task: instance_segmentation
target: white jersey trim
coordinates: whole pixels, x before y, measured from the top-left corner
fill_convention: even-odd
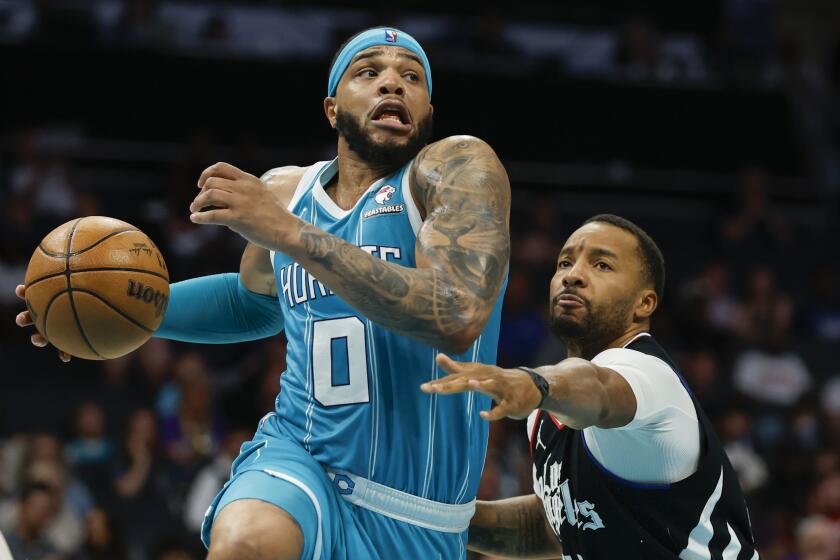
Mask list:
[[[346,210],[339,207],[327,193],[324,189],[324,185],[330,181],[335,176],[338,171],[338,160],[336,157],[323,171],[313,187],[313,195],[315,199],[323,209],[335,219],[340,220],[346,217],[364,203],[367,194],[377,188],[384,182],[385,178],[379,179],[369,186],[356,202],[352,208]]]
[[[404,172],[401,184],[402,195],[406,208],[408,218],[416,237],[423,222],[418,208],[415,203],[412,190],[410,184],[410,171],[413,160]]]
[[[338,492],[345,501],[393,519],[435,531],[449,533],[460,533],[466,530],[475,512],[476,500],[461,504],[449,504],[438,502],[400,491],[364,478],[347,471],[327,468],[327,473],[338,488]]]
[[[710,560],[712,556],[708,546],[714,535],[714,528],[712,524],[711,517],[717,503],[721,497],[723,484],[723,470],[721,467],[721,473],[716,486],[706,503],[700,515],[698,523],[689,534],[687,546],[680,552],[679,557],[682,560]]]
[[[290,212],[305,193],[313,178],[327,165],[337,160],[331,161],[319,161],[308,167],[304,173],[296,186],[292,197],[287,207]],[[272,267],[276,274],[275,263],[275,251],[269,251],[270,261]],[[266,174],[269,175],[282,168],[280,167],[269,170]]]
[[[317,535],[312,558],[317,559],[321,559],[322,542],[323,538],[322,533],[322,512],[320,504],[314,492],[306,485],[298,479],[294,477],[284,473],[270,469],[264,469],[265,473],[276,478],[287,481],[300,489],[307,495],[314,505],[317,514],[318,524]]]

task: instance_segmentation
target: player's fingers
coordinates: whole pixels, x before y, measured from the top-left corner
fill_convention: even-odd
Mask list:
[[[502,396],[500,393],[500,387],[498,383],[495,379],[487,379],[483,380],[471,379],[469,382],[469,386],[471,390],[477,391],[489,396],[497,401],[501,400]]]
[[[439,353],[436,357],[436,362],[438,366],[446,372],[450,374],[461,372],[463,369],[463,364],[454,360],[453,360],[443,353]]]
[[[195,212],[191,213],[190,218],[191,221],[196,224],[209,225],[227,225],[230,217],[230,211],[226,209],[216,209],[202,212]]]
[[[42,335],[36,333],[31,335],[30,339],[32,344],[37,347],[41,348],[47,346],[48,342]]]
[[[71,359],[71,355],[63,351],[59,351],[59,357],[62,362],[66,363],[70,361]]]
[[[23,285],[17,285],[15,289],[15,295],[21,299],[25,299],[25,286]]]
[[[21,327],[25,327],[33,324],[33,320],[29,311],[25,311],[16,315],[15,321],[17,325]]]
[[[233,180],[242,176],[244,172],[232,165],[225,162],[217,162],[204,170],[200,176],[197,184],[199,188],[203,187],[206,180],[211,177],[219,177]]]
[[[212,189],[214,190],[204,190],[194,199],[189,208],[191,212],[196,213],[201,212],[203,208],[206,208],[212,206],[219,208],[229,208],[231,201],[231,193],[226,191]]]
[[[435,393],[448,394],[467,391],[471,390],[469,386],[469,380],[462,376],[455,374],[433,381],[425,383],[421,385],[421,390],[428,393]]]
[[[204,190],[220,190],[232,192],[236,189],[236,182],[232,180],[220,177],[208,177],[201,188]]]
[[[480,416],[484,419],[488,421],[496,421],[506,417],[509,412],[509,404],[507,400],[503,400],[495,407],[490,410],[482,411],[480,412]]]

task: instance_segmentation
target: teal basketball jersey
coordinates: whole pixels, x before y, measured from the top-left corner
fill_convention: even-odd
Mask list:
[[[364,317],[286,255],[271,253],[287,337],[287,369],[281,377],[281,390],[276,401],[276,411],[283,429],[322,465],[335,470],[343,470],[419,497],[450,504],[468,503],[475,498],[483,468],[489,428],[478,412],[491,407],[490,398],[473,393],[442,397],[421,392],[419,384],[446,375],[435,365],[436,348],[385,329]],[[402,266],[414,268],[416,235],[422,223],[408,184],[411,161],[391,176],[375,182],[350,211],[339,208],[323,189],[338,172],[338,159],[312,165],[301,179],[289,205],[290,211],[305,221],[356,246],[376,258]],[[503,288],[485,330],[467,351],[453,359],[495,364]]]

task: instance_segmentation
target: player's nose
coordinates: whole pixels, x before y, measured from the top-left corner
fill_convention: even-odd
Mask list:
[[[586,285],[586,277],[579,262],[575,264],[575,265],[568,269],[562,279],[563,288],[572,286],[577,287],[582,287]]]
[[[379,86],[379,94],[384,95],[393,94],[403,96],[405,91],[398,74],[393,71],[386,71],[381,74]]]

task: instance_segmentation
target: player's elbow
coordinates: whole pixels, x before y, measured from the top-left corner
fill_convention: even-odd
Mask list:
[[[461,354],[467,351],[481,335],[488,319],[484,314],[474,313],[469,313],[460,318],[459,325],[457,329],[445,335],[441,349],[450,354]]]

